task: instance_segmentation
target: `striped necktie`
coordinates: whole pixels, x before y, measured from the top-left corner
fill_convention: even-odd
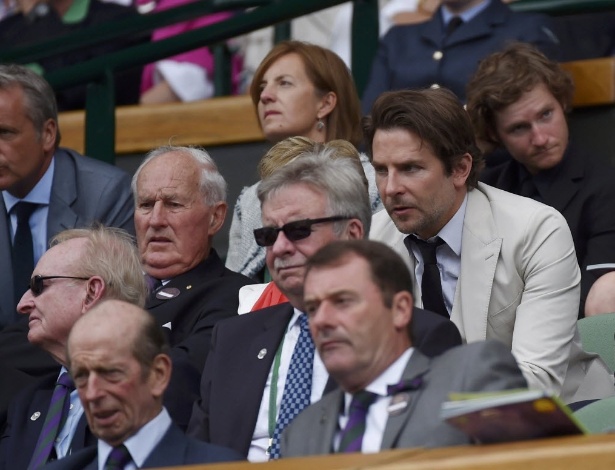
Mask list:
[[[366,419],[369,408],[377,399],[378,395],[374,393],[363,390],[354,394],[349,408],[348,420],[340,436],[340,442],[338,448],[338,452],[342,453],[355,452],[360,452],[362,449],[362,442],[366,427]]]
[[[54,447],[54,443],[57,436],[64,424],[68,415],[70,400],[70,394],[74,387],[72,379],[68,373],[64,372],[60,376],[56,384],[51,400],[47,415],[28,469],[38,469],[47,463]]]
[[[130,463],[132,459],[130,453],[126,447],[124,444],[113,448],[108,457],[104,466],[104,470],[124,470],[125,466]]]

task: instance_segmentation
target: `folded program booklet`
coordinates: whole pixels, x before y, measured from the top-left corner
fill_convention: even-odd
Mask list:
[[[440,416],[444,420],[463,431],[479,443],[494,443],[578,434],[586,434],[587,430],[574,416],[569,408],[558,398],[540,391],[523,389],[510,391],[463,394],[452,393],[448,402],[443,403]]]

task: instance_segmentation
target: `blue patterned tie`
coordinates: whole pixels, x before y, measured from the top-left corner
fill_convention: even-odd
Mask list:
[[[56,384],[45,421],[35,448],[32,459],[28,468],[30,470],[39,468],[46,464],[51,454],[58,432],[61,430],[68,415],[70,400],[70,394],[74,387],[72,379],[68,373],[64,372],[60,376]]]
[[[124,470],[125,466],[132,460],[131,456],[126,446],[122,444],[122,445],[113,448],[108,457],[104,466],[104,470]]]
[[[312,384],[312,375],[314,351],[314,344],[310,335],[307,317],[304,313],[298,317],[301,331],[293,353],[285,385],[279,413],[274,432],[270,452],[270,459],[278,459],[280,455],[280,436],[285,427],[306,407],[310,404]]]

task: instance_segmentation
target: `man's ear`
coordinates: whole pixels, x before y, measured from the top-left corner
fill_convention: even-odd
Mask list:
[[[453,179],[454,186],[459,188],[465,186],[468,177],[472,169],[473,163],[472,156],[468,153],[463,155],[453,164],[452,173],[451,175]]]
[[[151,366],[150,371],[149,379],[151,387],[150,389],[153,396],[157,398],[163,395],[169,383],[172,371],[172,362],[170,358],[167,354],[158,354],[154,359]]]
[[[46,153],[54,151],[58,128],[56,121],[50,118],[43,125],[41,131],[41,142],[43,149]]]
[[[362,224],[359,219],[352,218],[348,223],[345,232],[344,240],[345,239],[351,240],[356,239],[364,239],[364,229]]]
[[[99,302],[103,297],[106,291],[106,286],[104,280],[99,276],[93,276],[87,281],[86,288],[86,296],[83,301],[82,306],[82,313],[86,312]]]
[[[394,295],[392,303],[393,319],[394,326],[397,328],[406,330],[411,321],[413,308],[413,299],[412,294],[408,291],[400,291]]]
[[[211,217],[209,231],[209,236],[212,236],[220,230],[224,222],[227,210],[227,204],[224,202],[217,202],[212,208],[211,213]]]

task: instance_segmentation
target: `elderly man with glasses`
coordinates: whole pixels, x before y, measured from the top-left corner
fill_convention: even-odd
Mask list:
[[[0,446],[0,469],[35,469],[95,442],[83,418],[83,410],[67,369],[66,345],[72,326],[86,312],[104,299],[118,299],[141,307],[145,304],[146,287],[138,254],[131,236],[122,230],[100,227],[85,229],[72,229],[61,232],[52,239],[50,249],[44,253],[34,269],[29,288],[18,303],[18,312],[28,316],[28,341],[43,350],[54,359],[57,365],[54,371],[22,391],[9,407],[7,423]]]
[[[261,202],[263,227],[254,231],[256,242],[266,248],[266,262],[273,281],[289,301],[251,313],[219,322],[214,329],[211,349],[204,368],[201,386],[201,399],[195,405],[188,431],[191,435],[212,443],[233,448],[253,462],[279,458],[280,432],[304,407],[321,398],[324,391],[335,387],[314,347],[308,328],[303,301],[303,278],[307,258],[333,240],[363,239],[369,230],[371,215],[369,198],[359,162],[349,158],[332,158],[331,149],[320,149],[305,154],[275,172],[259,184],[258,195]],[[435,354],[461,342],[458,332],[450,321],[430,312],[421,311],[418,315],[417,337]]]

